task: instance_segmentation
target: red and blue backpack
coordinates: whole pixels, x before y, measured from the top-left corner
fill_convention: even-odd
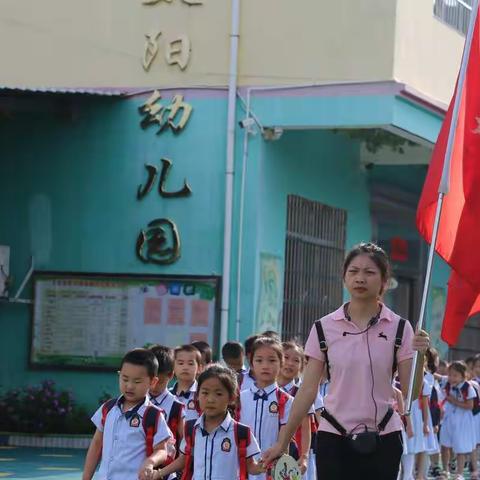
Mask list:
[[[239,466],[239,480],[248,480],[247,463],[247,448],[250,444],[250,428],[234,420],[233,421],[234,435],[237,447]],[[186,443],[185,454],[185,466],[182,475],[181,480],[192,480],[194,469],[194,457],[195,433],[195,426],[196,420],[190,420],[185,423],[185,433],[184,438]]]
[[[153,445],[154,437],[157,431],[158,426],[158,422],[160,415],[165,413],[161,409],[152,405],[148,405],[145,409],[142,420],[142,426],[145,432],[146,450],[146,457],[149,457],[153,452]],[[105,424],[107,416],[111,409],[117,404],[117,398],[113,398],[102,404],[102,418],[101,423],[103,428]]]

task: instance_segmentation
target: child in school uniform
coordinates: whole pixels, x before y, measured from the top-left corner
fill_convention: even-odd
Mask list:
[[[471,461],[472,465],[472,470],[477,470],[478,462],[478,449],[480,445],[480,413],[474,413],[474,424],[476,436],[476,447],[472,453]],[[472,380],[472,385],[480,395],[480,357],[478,354],[474,359],[472,370],[473,375]]]
[[[148,395],[149,390],[155,387],[157,379],[158,362],[153,353],[146,349],[134,349],[126,354],[122,360],[119,373],[119,388],[121,396],[106,402],[93,414],[92,421],[97,428],[86,456],[82,480],[91,480],[100,461],[100,466],[96,479],[101,480],[129,480],[133,479],[148,480],[153,472],[154,466],[163,464],[167,459],[167,443],[172,437],[161,410],[151,404]]]
[[[277,379],[283,364],[283,352],[281,343],[274,339],[260,336],[252,345],[250,364],[256,380],[255,385],[241,392],[237,414],[237,418],[252,429],[262,451],[264,451],[270,447],[277,441],[280,430],[287,422],[293,398],[278,386]],[[267,475],[263,474],[254,478],[258,480],[265,480]]]
[[[201,409],[203,413],[199,419],[186,422],[185,427],[185,433],[180,448],[180,455],[173,463],[154,473],[151,479],[156,480],[162,480],[175,471],[183,470],[182,480],[204,480],[205,478],[219,480],[247,480],[247,474],[259,474],[265,471],[262,465],[255,461],[254,456],[260,453],[257,442],[249,427],[239,423],[230,416],[229,409],[234,402],[238,387],[235,373],[226,367],[214,364],[208,367],[198,378],[198,396]]]
[[[442,449],[442,460],[445,468],[449,469],[450,449],[457,455],[457,467],[456,480],[463,480],[463,467],[467,457],[471,455],[476,446],[476,437],[472,410],[476,393],[471,384],[466,380],[467,368],[464,362],[459,361],[455,361],[450,364],[448,371],[448,381],[444,388],[445,399],[444,410],[444,417],[440,433],[440,441]],[[471,475],[471,478],[478,479],[478,472],[475,464],[475,468]]]
[[[282,344],[284,360],[278,379],[278,385],[294,398],[299,389],[301,384],[298,380],[301,376],[305,362],[305,355],[302,347],[295,342],[289,341]],[[299,428],[295,437],[297,446],[299,450],[299,458],[298,463],[304,480],[316,480],[315,459],[313,457],[314,453],[311,449],[311,443],[312,430],[316,429],[315,420],[315,412],[313,404],[312,407]]]
[[[201,355],[201,364],[197,376],[201,374],[212,362],[213,354],[212,349],[206,341],[199,340],[191,343],[191,344],[198,349]]]
[[[244,356],[245,358],[244,348],[241,343],[233,341],[229,341],[224,344],[221,351],[222,355],[223,363],[230,368],[238,374],[242,374],[246,372],[246,369],[244,363]]]
[[[249,368],[246,369],[238,375],[238,381],[239,391],[248,390],[255,385],[255,378],[254,373],[251,367],[250,360],[251,355],[252,347],[254,343],[259,337],[259,335],[252,335],[245,340],[244,344],[245,350],[245,354],[246,358],[249,363]]]
[[[428,385],[424,378],[421,392],[419,397],[412,402],[411,411],[411,421],[413,432],[413,436],[407,438],[406,452],[403,454],[408,456],[403,459],[404,469],[403,475],[405,480],[409,479],[425,480],[425,466],[428,448],[428,438],[430,433],[429,418],[429,409],[428,402],[430,395],[430,390]],[[413,476],[416,469],[417,475]]]
[[[149,347],[157,359],[159,365],[158,372],[158,382],[149,392],[150,401],[156,406],[163,410],[165,418],[174,438],[171,444],[175,448],[174,455],[178,454],[180,443],[183,437],[185,412],[184,404],[177,400],[175,396],[168,390],[168,384],[173,378],[174,361],[173,352],[171,348],[161,345],[154,345]],[[168,480],[173,480],[176,476],[171,476]]]
[[[413,430],[410,416],[405,416],[405,402],[401,390],[398,388],[401,384],[394,382],[393,391],[394,395],[394,399],[392,407],[401,417],[405,427],[402,429],[403,453],[401,459],[401,470],[399,480],[413,480],[414,478],[413,474],[414,468],[415,458],[414,454],[409,454],[408,452],[407,445],[408,439],[413,437]]]
[[[438,436],[441,418],[441,407],[440,403],[441,393],[441,388],[435,376],[437,372],[440,359],[437,350],[431,347],[427,351],[425,357],[425,371],[424,378],[428,385],[430,390],[429,405],[429,428],[430,430],[426,445],[428,455],[426,469],[424,473],[425,477],[427,476],[429,466],[432,477],[437,478],[441,477],[440,458],[440,448],[438,440]]]
[[[194,346],[190,344],[185,344],[174,349],[174,373],[176,378],[176,382],[170,391],[176,398],[179,401],[185,405],[185,421],[196,419],[200,416],[200,412],[198,404],[196,400],[197,384],[196,380],[198,372],[201,367],[202,360],[200,351]]]

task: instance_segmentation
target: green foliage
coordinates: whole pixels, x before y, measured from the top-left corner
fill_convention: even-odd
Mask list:
[[[364,143],[368,152],[372,153],[376,153],[381,149],[385,147],[389,148],[394,152],[401,154],[405,153],[404,149],[405,145],[412,147],[417,146],[417,144],[402,137],[396,135],[386,130],[380,129],[335,129],[333,133],[341,133],[346,135],[350,138]]]

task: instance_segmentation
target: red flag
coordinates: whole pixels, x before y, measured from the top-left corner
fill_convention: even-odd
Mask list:
[[[451,345],[455,344],[462,328],[470,315],[480,312],[480,109],[480,47],[479,18],[477,15],[467,66],[465,80],[461,95],[459,113],[451,159],[450,182],[450,189],[444,198],[437,242],[435,250],[451,267],[452,273],[450,278],[445,316],[442,331],[442,338]],[[431,243],[435,214],[438,198],[438,191],[444,164],[449,133],[451,126],[453,109],[458,92],[456,88],[434,149],[428,173],[417,210],[417,228],[426,241]]]

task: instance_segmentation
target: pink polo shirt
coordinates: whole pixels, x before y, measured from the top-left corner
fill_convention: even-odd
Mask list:
[[[400,317],[382,304],[379,322],[366,333],[359,335],[343,335],[344,332],[357,332],[362,331],[354,323],[346,319],[344,313],[344,306],[321,319],[327,345],[331,379],[328,394],[325,398],[325,407],[348,432],[361,424],[366,424],[369,429],[375,429],[393,402],[394,396],[392,384],[392,373],[394,342]],[[397,363],[413,358],[412,342],[414,334],[410,323],[406,322],[402,344],[397,353]],[[321,352],[316,329],[314,324],[305,346],[306,355],[325,362],[325,354]],[[394,413],[382,434],[386,434],[403,429],[399,414]],[[372,380],[367,344],[367,334],[370,347],[374,377],[374,395],[377,405],[377,418],[375,423],[375,407],[371,396]],[[323,417],[318,430],[339,434]]]

